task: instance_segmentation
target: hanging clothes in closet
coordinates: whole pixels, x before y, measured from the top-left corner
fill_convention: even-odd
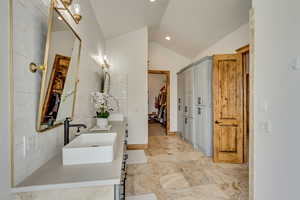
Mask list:
[[[158,121],[165,126],[167,121],[167,93],[166,86],[163,86],[160,90],[160,92],[158,96],[155,101],[155,108],[159,109],[158,110],[157,115],[157,121]]]

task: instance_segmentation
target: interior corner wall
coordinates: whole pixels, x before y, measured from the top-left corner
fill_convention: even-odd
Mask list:
[[[285,199],[292,200],[296,200],[300,199],[299,185],[300,175],[299,171],[300,167],[300,156],[299,158],[300,147],[299,143],[300,139],[299,129],[300,119],[299,115],[300,111],[299,103],[300,99],[299,87],[300,81],[300,14],[299,10],[300,6],[300,0],[294,0],[284,1],[278,0],[253,0],[255,28],[255,33],[254,50],[255,54],[254,61],[254,132],[254,200],[280,200]]]
[[[9,128],[10,120],[9,122],[10,115],[9,111],[10,97],[10,77],[9,73],[10,69],[10,43],[9,45],[10,37],[10,17],[9,0],[1,0],[0,5],[0,21],[1,33],[0,42],[1,46],[0,51],[0,76],[1,74],[0,83],[0,93],[1,99],[0,110],[1,108],[0,117],[0,125],[1,129],[0,140],[0,178],[0,200],[10,200],[10,166],[10,126]]]
[[[235,53],[237,49],[246,45],[249,44],[249,38],[250,32],[249,25],[250,24],[246,23],[231,33],[227,35],[206,49],[200,52],[193,60],[196,61],[202,58],[207,56],[211,56],[215,54],[228,54]]]
[[[191,61],[190,59],[178,54],[170,49],[166,48],[155,42],[150,42],[149,45],[149,58],[150,64],[149,69],[156,70],[169,70],[170,72],[170,91],[171,95],[170,100],[170,132],[176,132],[177,130],[177,75],[176,73],[182,68],[188,65]]]
[[[114,74],[126,74],[128,82],[128,101],[128,125],[129,133],[128,144],[148,144],[148,121],[147,76],[148,44],[148,30],[146,26],[144,28],[107,40],[106,45],[107,54],[111,63],[111,75],[113,80]]]
[[[40,134],[36,131],[36,119],[38,111],[41,77],[39,73],[32,74],[28,69],[28,63],[33,62],[40,64],[43,63],[45,45],[48,23],[48,16],[49,0],[32,0],[28,1],[20,0],[13,0],[13,63],[14,95],[14,127],[14,166],[15,184],[19,183],[50,159],[61,151],[63,144],[63,126],[55,128]],[[99,71],[99,65],[91,58],[94,56],[99,56],[104,52],[105,42],[89,1],[80,1],[81,9],[84,14],[83,19],[77,26],[70,16],[67,20],[82,39],[82,45],[80,61],[78,90],[76,96],[76,100],[74,121],[79,121],[86,124],[90,127],[94,122],[93,118],[94,112],[90,100],[90,92],[99,89],[99,81],[96,73]],[[76,132],[73,128],[70,132]]]

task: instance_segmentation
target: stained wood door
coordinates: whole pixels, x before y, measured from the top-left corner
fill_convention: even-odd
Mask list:
[[[244,83],[242,59],[241,54],[230,54],[228,55],[216,55],[213,60],[214,64],[213,75],[213,85],[214,129],[214,161],[217,162],[240,163],[244,162],[244,118],[243,114],[244,110],[244,101],[243,88]]]

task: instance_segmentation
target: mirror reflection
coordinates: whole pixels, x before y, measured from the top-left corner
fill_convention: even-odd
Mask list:
[[[81,40],[66,22],[56,9],[52,9],[51,22],[48,28],[48,35],[46,47],[45,62],[46,69],[43,74],[43,79],[41,91],[41,97],[38,128],[41,131],[55,126],[61,124],[64,119],[68,117],[72,119],[75,100],[77,80],[77,76],[81,44]]]

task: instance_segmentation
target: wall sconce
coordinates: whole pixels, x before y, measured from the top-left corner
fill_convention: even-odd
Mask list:
[[[106,55],[102,56],[101,54],[99,55],[93,55],[91,56],[92,58],[98,65],[101,69],[107,72],[111,66],[111,64],[110,64],[107,56]]]
[[[80,14],[80,5],[81,4],[78,3],[74,4],[73,8],[74,6],[74,12],[73,16],[74,16],[76,22],[77,20],[78,24],[82,18],[82,16]]]
[[[111,65],[109,63],[107,55],[104,55],[100,65],[103,69],[107,71],[110,67]]]
[[[78,23],[79,25],[80,20],[81,22],[82,16],[80,13],[81,9],[80,7],[79,0],[76,0],[75,4],[74,2],[73,4],[73,0],[60,0],[64,7],[62,8],[60,7],[56,9],[63,10],[65,10],[69,12],[69,13],[72,17],[77,25]]]
[[[69,7],[72,3],[73,0],[61,0],[63,4],[67,7]]]

